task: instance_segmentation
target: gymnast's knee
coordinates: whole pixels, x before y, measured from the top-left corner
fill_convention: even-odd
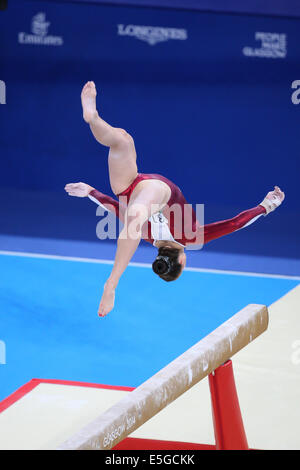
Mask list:
[[[121,128],[115,128],[117,139],[120,145],[121,144],[133,144],[134,142],[134,141],[131,135],[125,130]]]

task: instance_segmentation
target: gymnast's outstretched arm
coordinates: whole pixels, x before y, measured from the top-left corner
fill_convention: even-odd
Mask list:
[[[250,225],[263,215],[266,215],[276,209],[283,201],[285,197],[284,193],[276,185],[274,191],[269,192],[263,201],[257,206],[242,212],[233,218],[209,224],[202,226],[197,223],[197,231],[201,232],[204,236],[203,240],[204,244],[221,237],[232,233],[245,227]]]
[[[108,196],[89,185],[85,183],[80,182],[78,183],[70,183],[65,186],[66,192],[71,196],[84,197],[88,197],[94,202],[101,206],[106,210],[115,214],[122,221],[124,220],[124,216],[126,208],[118,201],[109,196]]]

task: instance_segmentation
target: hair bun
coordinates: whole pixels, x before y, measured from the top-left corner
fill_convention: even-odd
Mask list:
[[[152,267],[154,272],[159,275],[166,274],[170,271],[171,264],[169,259],[165,256],[158,256],[154,262],[153,261]]]

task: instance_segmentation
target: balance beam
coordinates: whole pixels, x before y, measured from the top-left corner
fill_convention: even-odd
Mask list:
[[[268,326],[268,311],[265,305],[250,304],[232,317],[164,368],[127,395],[123,399],[113,406],[58,447],[57,450],[109,450],[185,392],[228,360],[266,330]]]

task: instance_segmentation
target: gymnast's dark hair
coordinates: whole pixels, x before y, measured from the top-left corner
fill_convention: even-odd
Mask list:
[[[179,261],[178,262],[179,254],[180,250],[173,248],[168,248],[160,247],[158,253],[158,255],[152,265],[153,271],[162,279],[168,282],[176,280],[180,275],[183,268]]]

